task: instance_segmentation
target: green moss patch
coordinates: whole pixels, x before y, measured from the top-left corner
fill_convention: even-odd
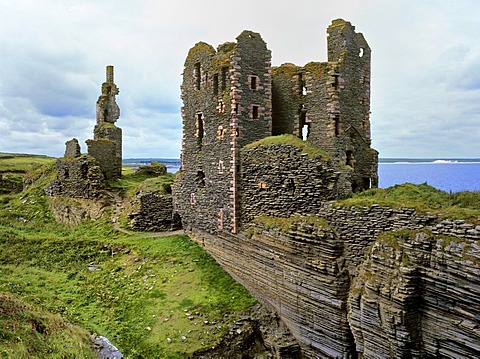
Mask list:
[[[308,142],[302,140],[295,136],[288,134],[267,137],[255,142],[249,144],[244,147],[246,149],[250,149],[261,146],[289,145],[294,146],[300,150],[301,152],[307,154],[311,158],[315,159],[319,159],[325,161],[329,160],[328,154],[324,151],[312,145]]]

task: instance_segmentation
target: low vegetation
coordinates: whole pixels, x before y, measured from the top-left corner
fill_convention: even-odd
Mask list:
[[[328,154],[324,151],[312,145],[308,142],[302,140],[295,136],[288,134],[267,137],[255,142],[249,144],[244,147],[248,149],[260,146],[270,146],[284,144],[291,145],[296,147],[306,154],[311,158],[320,159],[325,161],[329,159]]]
[[[89,333],[96,333],[105,336],[125,354],[126,358],[184,358],[197,349],[214,346],[241,312],[253,305],[256,301],[239,285],[200,247],[182,235],[155,238],[144,233],[128,234],[114,230],[108,215],[97,221],[87,221],[71,228],[54,222],[43,188],[52,177],[52,164],[36,170],[36,181],[21,193],[0,196],[0,297],[5,299],[0,305],[0,357],[13,358],[87,358],[92,356],[89,344]],[[153,178],[142,185],[144,179],[132,173],[110,186],[123,187],[133,193],[143,186],[167,187],[168,179]]]
[[[463,219],[471,223],[476,224],[480,223],[480,192],[472,192],[468,191],[455,193],[448,193],[426,184],[407,184],[397,185],[384,189],[375,188],[351,196],[338,202],[338,205],[350,207],[351,206],[362,207],[377,204],[394,208],[412,208],[416,210],[420,213],[429,213],[447,217],[453,219]]]

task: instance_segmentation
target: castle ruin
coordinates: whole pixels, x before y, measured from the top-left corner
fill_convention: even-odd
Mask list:
[[[57,170],[55,179],[45,188],[46,193],[52,196],[63,196],[75,198],[97,198],[105,188],[105,180],[114,180],[121,177],[122,163],[122,130],[114,125],[120,115],[120,110],[114,97],[120,92],[114,81],[114,66],[106,66],[106,81],[102,85],[102,90],[96,105],[97,123],[94,129],[94,139],[87,140],[88,154],[81,154],[81,149],[77,139],[70,140],[65,143],[66,147],[64,157],[57,159],[56,166]]]
[[[377,152],[370,147],[370,49],[362,34],[356,32],[350,23],[340,19],[332,22],[328,29],[328,62],[311,62],[302,67],[288,63],[272,69],[270,51],[258,32],[244,31],[238,36],[236,43],[227,42],[215,49],[204,42],[197,43],[189,52],[185,62],[181,89],[183,129],[181,167],[174,189],[175,209],[179,214],[186,229],[196,228],[211,233],[226,231],[237,234],[242,224],[262,213],[287,217],[295,213],[305,214],[314,213],[319,203],[350,193],[377,186]],[[288,133],[304,141],[306,146],[323,150],[326,156],[307,156],[287,139],[285,144],[278,144],[267,151],[248,147],[256,141]]]

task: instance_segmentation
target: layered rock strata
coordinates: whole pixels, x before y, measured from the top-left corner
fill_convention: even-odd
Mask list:
[[[480,357],[480,302],[480,282],[478,278],[480,271],[480,227],[471,226],[461,221],[435,221],[436,216],[418,215],[412,209],[394,209],[378,206],[367,208],[337,208],[327,205],[320,209],[328,220],[322,220],[317,216],[282,219],[265,218],[249,225],[238,235],[223,233],[212,235],[194,229],[190,235],[203,245],[229,272],[261,301],[274,309],[300,343],[304,358],[383,358]]]

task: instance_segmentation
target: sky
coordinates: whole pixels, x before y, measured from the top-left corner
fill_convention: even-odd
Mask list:
[[[326,61],[326,30],[333,19],[342,18],[351,22],[364,35],[372,50],[371,107],[372,146],[384,157],[441,158],[480,157],[480,2],[475,0],[244,0],[236,2],[220,0],[62,0],[0,0],[0,152],[42,154],[59,157],[63,155],[66,141],[76,137],[86,153],[85,140],[92,138],[95,121],[95,105],[105,78],[105,66],[115,65],[115,82],[121,90],[117,98],[122,114],[116,125],[123,129],[123,158],[150,157],[179,158],[181,144],[180,85],[184,62],[189,49],[201,40],[216,46],[234,40],[245,29],[259,32],[272,53],[272,66],[288,62],[303,65],[311,61]]]

